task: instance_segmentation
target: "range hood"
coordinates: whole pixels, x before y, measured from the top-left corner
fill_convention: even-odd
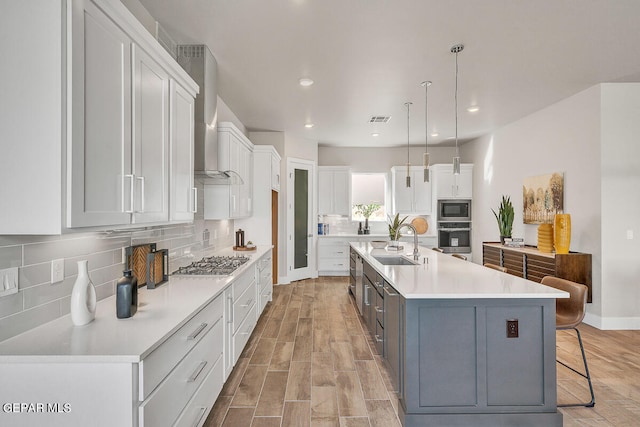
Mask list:
[[[178,45],[177,50],[178,62],[199,86],[200,90],[195,100],[194,117],[195,122],[194,127],[194,169],[196,179],[208,185],[219,185],[242,184],[242,179],[237,172],[220,167],[218,160],[217,111],[217,62],[206,45]]]

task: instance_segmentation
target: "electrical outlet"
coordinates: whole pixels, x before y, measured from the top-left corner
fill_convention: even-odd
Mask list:
[[[51,266],[51,284],[60,282],[64,280],[64,259],[57,259],[52,261]]]
[[[11,268],[0,270],[0,297],[9,295],[17,293],[19,288],[19,282],[18,267]]]
[[[508,319],[506,322],[506,328],[507,338],[518,338],[519,334],[519,332],[518,319]]]

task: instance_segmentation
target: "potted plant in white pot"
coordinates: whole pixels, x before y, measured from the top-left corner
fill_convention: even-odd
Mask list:
[[[503,194],[501,203],[497,214],[492,208],[492,212],[493,212],[498,224],[500,235],[500,240],[503,245],[504,243],[504,239],[512,237],[512,226],[514,218],[514,209],[509,196],[504,196]]]

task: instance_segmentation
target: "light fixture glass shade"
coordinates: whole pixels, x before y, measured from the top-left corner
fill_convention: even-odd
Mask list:
[[[410,168],[410,163],[407,163],[407,169],[406,182],[406,186],[407,188],[411,187],[411,183]]]
[[[424,182],[429,182],[429,171],[430,157],[429,153],[424,152],[426,153],[423,153],[423,167],[424,165],[423,178]]]
[[[460,157],[458,156],[454,157],[453,158],[453,174],[455,175],[459,175],[460,173]]]

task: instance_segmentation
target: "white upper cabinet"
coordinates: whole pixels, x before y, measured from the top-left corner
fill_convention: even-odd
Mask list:
[[[72,18],[72,76],[70,170],[70,191],[71,201],[67,227],[78,227],[128,224],[134,208],[133,192],[136,185],[132,172],[131,73],[131,57],[132,43],[130,37],[111,19],[91,1],[73,1]]]
[[[271,156],[271,188],[276,191],[280,192],[280,173],[281,159],[277,152],[274,151]]]
[[[411,186],[407,188],[406,183],[407,170],[406,166],[396,166],[391,169],[392,175],[392,192],[393,196],[392,207],[392,213],[408,214],[415,215],[430,215],[432,212],[432,189],[431,182],[424,182],[423,177],[423,168],[418,166],[411,166],[409,172],[411,179]]]
[[[171,178],[170,207],[170,221],[192,221],[197,208],[197,190],[194,185],[194,99],[178,82],[171,81],[170,112],[170,174]]]
[[[351,212],[351,177],[349,167],[338,167],[322,166],[318,168],[318,214],[323,215],[335,215],[350,216]]]
[[[460,175],[453,175],[453,169],[452,164],[437,164],[432,167],[433,171],[433,178],[435,182],[437,199],[449,199],[454,198],[472,199],[473,177],[473,164],[461,164]]]
[[[22,214],[1,217],[0,234],[60,234],[70,228],[110,229],[137,224],[160,224],[169,222],[172,178],[169,163],[169,155],[193,156],[193,120],[182,119],[182,138],[190,138],[176,149],[187,152],[170,151],[171,137],[170,85],[172,80],[181,85],[187,98],[195,98],[198,86],[120,1],[106,0],[71,0],[67,1],[33,0],[28,2],[15,2],[3,12],[2,23],[19,21],[11,31],[20,41],[25,58],[14,58],[17,63],[23,63],[21,80],[28,81],[34,90],[20,87],[2,96],[12,104],[12,116],[2,114],[2,124],[11,122],[11,128],[22,129],[35,127],[34,131],[23,131],[18,139],[11,134],[2,135],[3,140],[11,140],[25,149],[13,150],[12,162],[23,167],[24,175],[31,177],[20,185],[19,193],[1,190],[2,199],[11,200],[13,210]],[[9,182],[16,176],[13,168],[0,168],[0,181]],[[37,66],[29,63],[28,55],[39,56]],[[191,176],[186,178],[190,183],[186,194],[192,193],[193,181]],[[39,129],[41,120],[48,130]],[[33,91],[40,92],[36,100]]]
[[[131,174],[134,178],[134,208],[133,223],[166,222],[169,217],[169,85],[170,78],[168,74],[160,65],[141,49],[133,45],[133,73],[134,77],[133,88],[133,139],[132,144],[133,158]]]
[[[251,217],[253,209],[253,144],[236,126],[229,122],[219,122],[218,127],[218,171],[231,171],[231,177],[227,183],[205,184],[204,189],[204,219],[233,219]]]

